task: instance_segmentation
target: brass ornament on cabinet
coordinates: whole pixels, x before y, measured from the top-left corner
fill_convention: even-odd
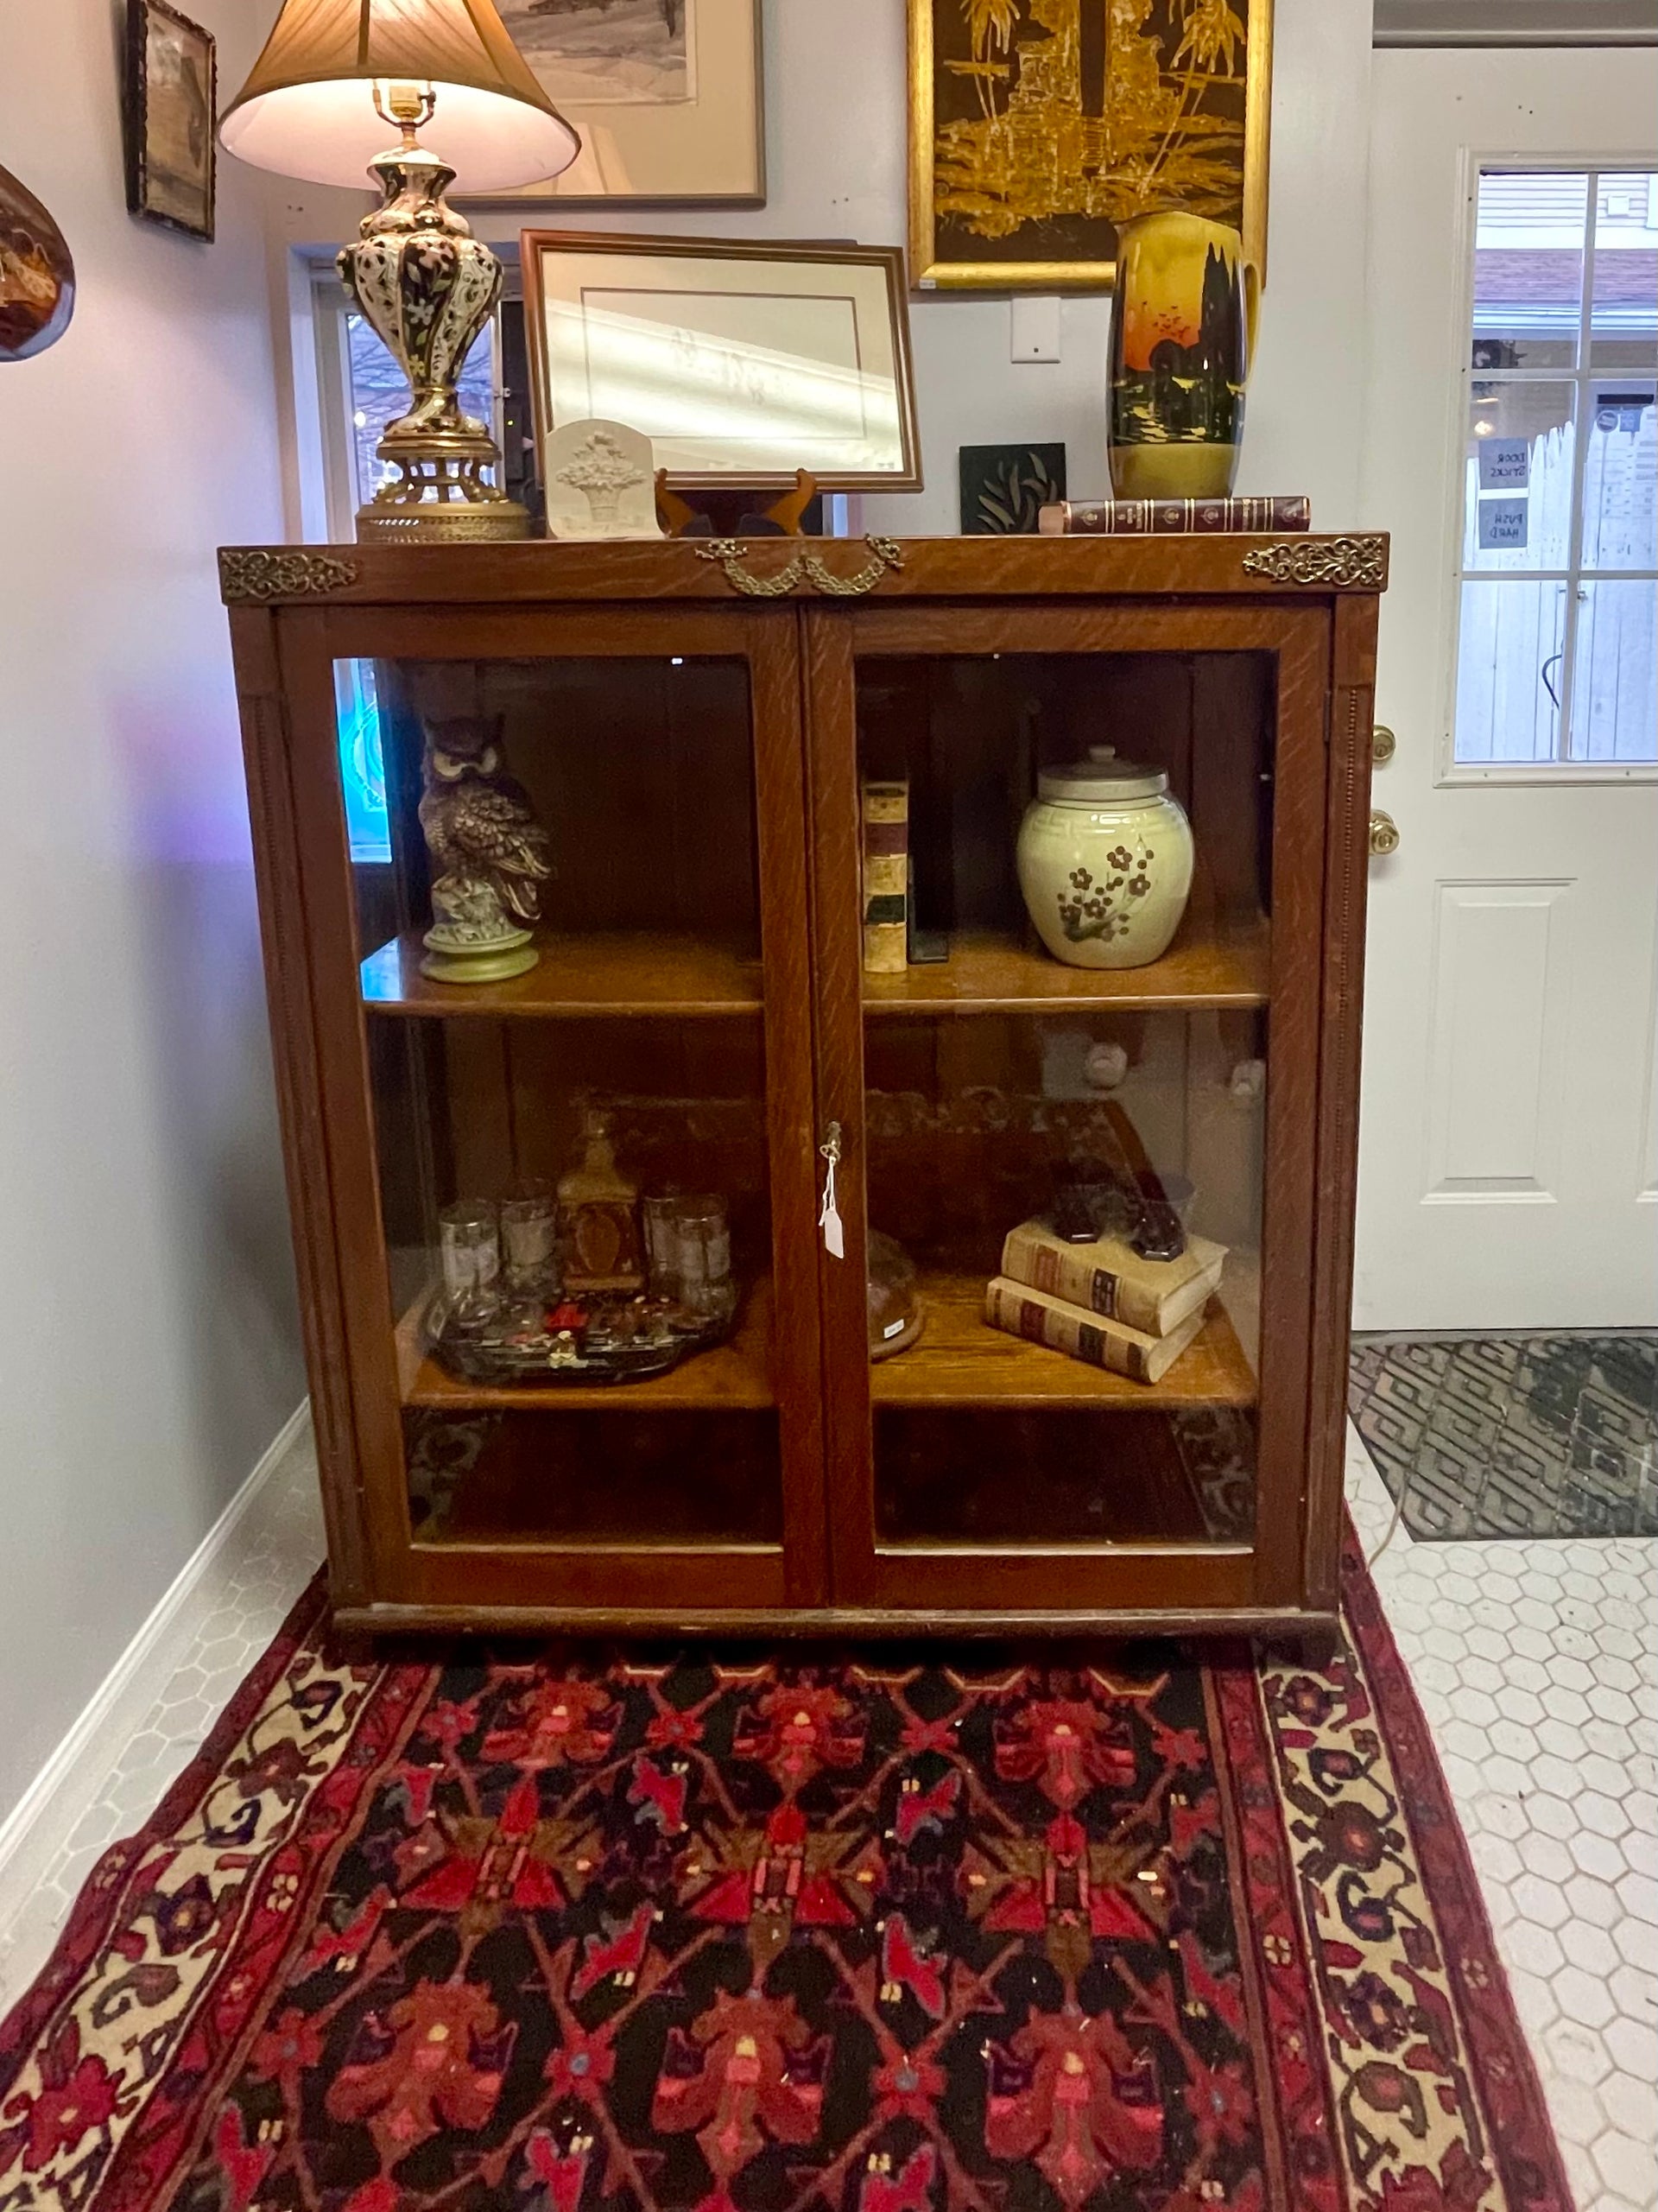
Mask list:
[[[1394,758],[1396,749],[1396,735],[1391,728],[1377,723],[1373,728],[1372,741],[1372,760],[1376,766],[1385,765]]]
[[[1393,818],[1383,810],[1377,809],[1371,812],[1369,823],[1369,851],[1373,858],[1388,858],[1398,851],[1401,841],[1400,832]]]
[[[1387,540],[1381,536],[1343,536],[1332,539],[1277,543],[1252,550],[1243,557],[1244,572],[1298,586],[1332,585],[1340,588],[1375,591],[1385,588],[1387,578]]]
[[[744,542],[719,538],[698,549],[698,559],[717,563],[732,587],[750,597],[773,598],[784,596],[804,580],[830,597],[856,597],[871,591],[889,570],[899,570],[905,563],[899,542],[888,537],[870,536],[864,540],[871,557],[864,567],[847,577],[837,576],[814,552],[801,551],[782,569],[767,577],[756,576],[743,566],[750,549]]]
[[[332,555],[300,550],[229,549],[219,552],[218,561],[222,599],[225,604],[268,603],[275,599],[326,595],[357,583],[361,571],[357,562]]]

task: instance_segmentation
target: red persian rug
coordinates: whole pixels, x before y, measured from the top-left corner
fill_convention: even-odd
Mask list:
[[[1320,1670],[1286,1655],[1206,1664],[1165,1646],[1112,1654],[686,1653],[462,1652],[439,1664],[357,1664],[330,1652],[313,1592],[143,1834],[110,1850],[85,1889],[50,1968],[0,2031],[0,2212],[1570,2212],[1555,2149],[1426,1728],[1357,1558],[1348,1568],[1346,1647]]]

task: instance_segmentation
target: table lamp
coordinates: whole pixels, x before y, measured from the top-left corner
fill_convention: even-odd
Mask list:
[[[286,0],[264,48],[219,125],[221,143],[241,161],[317,183],[354,186],[369,172],[382,186],[383,205],[362,222],[359,241],[341,250],[337,261],[347,292],[410,380],[411,408],[389,426],[376,451],[395,472],[357,517],[359,540],[492,541],[527,536],[528,515],[482,473],[501,460],[488,425],[460,409],[455,379],[501,293],[502,264],[443,198],[457,181],[465,191],[500,191],[556,175],[575,160],[581,143],[532,74],[490,0]],[[419,130],[435,119],[446,150],[443,158],[419,144]],[[401,144],[383,151],[388,129],[401,132]]]

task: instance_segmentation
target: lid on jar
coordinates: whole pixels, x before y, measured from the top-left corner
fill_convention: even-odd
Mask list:
[[[1038,793],[1042,799],[1073,803],[1116,803],[1155,797],[1168,791],[1168,774],[1149,764],[1119,758],[1111,745],[1090,746],[1087,759],[1044,769],[1038,774]]]

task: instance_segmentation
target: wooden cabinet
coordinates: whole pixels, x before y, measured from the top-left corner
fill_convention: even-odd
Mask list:
[[[236,549],[221,556],[244,720],[275,1054],[338,1613],[353,1627],[1237,1627],[1326,1620],[1336,1602],[1374,643],[1384,540],[1308,538]],[[730,1338],[649,1381],[503,1385],[466,1379],[433,1352],[427,1325],[442,1207],[562,1175],[598,1103],[624,1171],[645,1190],[712,1190],[725,1199],[742,1302]],[[982,1298],[1009,1229],[1049,1202],[1057,1171],[1097,1148],[1103,1128],[1139,1147],[1227,1260],[1199,1337],[1157,1384],[1136,1384],[984,1323]],[[1023,915],[1013,842],[1037,769],[1104,743],[1162,769],[1193,821],[1198,871],[1182,926],[1163,958],[1137,968],[1076,969],[1042,952]],[[427,863],[417,814],[425,736],[485,721],[552,838],[535,968],[501,984],[446,985],[421,974]],[[859,776],[908,776],[915,904],[948,956],[887,977],[863,972]],[[870,1233],[895,1239],[918,1271],[924,1330],[911,1349],[871,1361],[867,1285]],[[346,806],[340,761],[384,776],[386,832],[377,840]],[[843,1258],[819,1233],[826,1140],[838,1125]]]

